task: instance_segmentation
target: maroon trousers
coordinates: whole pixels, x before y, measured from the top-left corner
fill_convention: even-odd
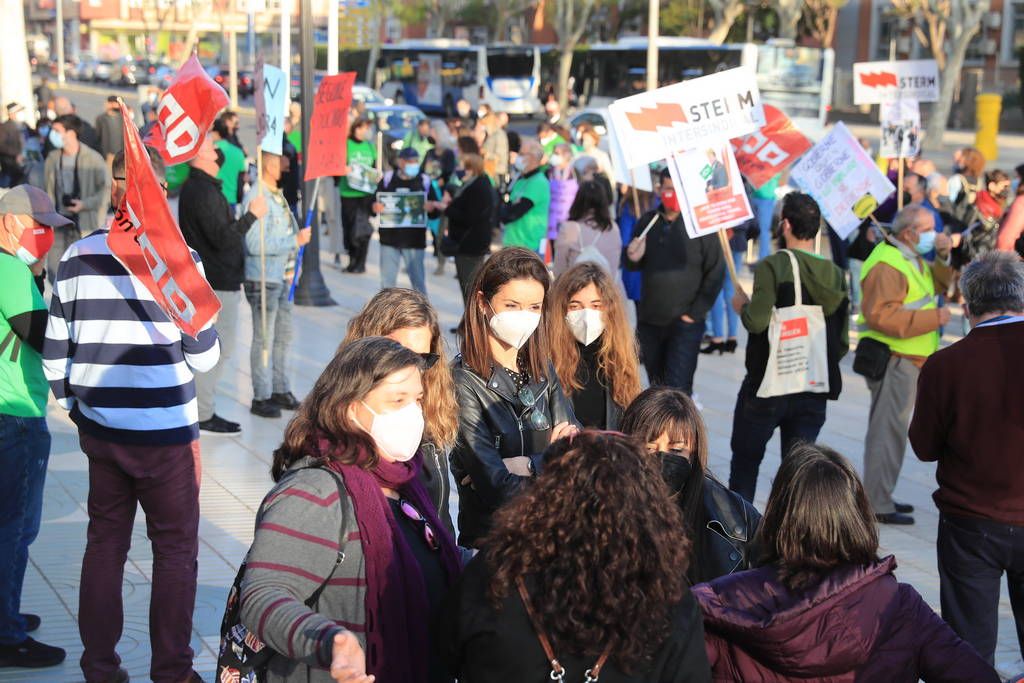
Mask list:
[[[106,680],[118,670],[121,661],[115,650],[123,629],[122,591],[124,567],[131,544],[131,536],[138,503],[144,509],[153,558],[149,627],[152,657],[150,676],[156,683],[175,683],[186,680],[191,674],[194,653],[190,645],[197,580],[200,463],[199,442],[170,446],[142,446],[109,442],[80,433],[80,443],[89,460],[88,533],[82,568],[79,604],[79,631],[85,649],[79,662],[88,683]]]

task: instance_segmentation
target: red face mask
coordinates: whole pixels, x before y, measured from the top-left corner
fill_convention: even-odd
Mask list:
[[[661,195],[661,201],[664,208],[669,212],[680,212],[680,207],[678,198],[673,190],[665,189]]]
[[[31,266],[44,257],[54,243],[54,233],[53,228],[46,226],[34,225],[23,229],[19,242],[16,256],[25,263]]]

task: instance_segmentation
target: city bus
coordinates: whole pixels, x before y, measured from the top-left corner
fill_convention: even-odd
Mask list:
[[[542,110],[538,96],[540,79],[540,51],[537,46],[503,44],[473,45],[463,40],[438,39],[434,40],[409,40],[381,47],[381,55],[375,70],[378,89],[387,97],[419,108],[428,113],[450,115],[455,113],[455,103],[460,99],[466,99],[474,109],[486,103],[495,110],[513,115],[532,115]]]
[[[821,134],[831,103],[834,54],[831,49],[795,46],[790,42],[774,41],[759,46],[751,43],[717,44],[702,39],[662,37],[658,39],[658,85],[662,86],[740,66],[754,67],[763,100],[787,113],[798,127],[814,139]],[[605,107],[616,99],[646,90],[647,37],[630,37],[611,43],[596,44],[574,53],[573,88],[580,105],[590,108]]]

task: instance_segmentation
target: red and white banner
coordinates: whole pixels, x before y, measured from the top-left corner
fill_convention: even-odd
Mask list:
[[[940,84],[937,64],[935,60],[904,60],[898,61],[863,62],[854,64],[854,104],[873,104],[902,99],[924,102],[933,102],[939,99]]]
[[[746,136],[732,140],[736,161],[740,171],[748,180],[755,189],[763,186],[773,177],[787,168],[812,147],[812,142],[795,127],[785,113],[771,105],[764,105],[767,124],[757,131]]]
[[[127,106],[122,101],[121,108],[124,127],[126,194],[118,209],[107,237],[107,243],[113,254],[129,272],[141,281],[168,316],[183,333],[195,338],[199,331],[220,311],[220,301],[199,269],[172,215],[163,189],[157,179],[138,131],[131,119]]]
[[[157,123],[146,140],[146,144],[158,150],[166,164],[171,165],[187,162],[197,154],[201,144],[219,112],[229,103],[227,93],[204,70],[194,54],[180,69],[175,79],[161,97],[157,105]]]
[[[324,77],[316,93],[313,113],[310,123],[310,138],[307,145],[304,181],[309,181],[324,176],[342,176],[348,174],[346,142],[349,123],[348,119],[352,98],[352,89],[356,76],[356,72],[346,72],[332,76]]]

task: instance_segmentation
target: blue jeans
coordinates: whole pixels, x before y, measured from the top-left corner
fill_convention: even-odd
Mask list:
[[[727,276],[724,280],[722,289],[711,309],[710,313],[712,336],[716,338],[727,337],[731,339],[736,337],[739,324],[739,317],[732,306],[732,300],[734,289],[731,278]],[[732,256],[738,274],[743,264],[745,252],[732,251]],[[728,321],[727,334],[723,328],[723,317]]]
[[[815,442],[826,418],[827,395],[800,394],[758,399],[756,393],[758,388],[747,376],[742,384],[736,402],[731,440],[732,457],[729,488],[752,502],[756,491],[758,471],[768,443],[776,429],[780,429],[782,458],[799,442]]]
[[[765,199],[753,197],[751,200],[753,210],[759,226],[759,237],[758,241],[759,249],[759,260],[762,260],[772,252],[772,238],[771,231],[773,214],[776,200],[773,198]]]
[[[425,249],[419,248],[402,248],[380,245],[380,254],[381,286],[383,289],[396,287],[400,265],[404,262],[413,289],[427,295],[424,264],[425,254]]]
[[[272,393],[286,393],[290,391],[287,370],[288,350],[293,334],[292,318],[293,302],[288,301],[289,288],[282,282],[267,282],[266,287],[267,337],[267,345],[270,352],[270,362],[269,367],[262,365],[263,332],[261,320],[260,283],[255,281],[244,281],[244,292],[252,310],[253,332],[250,359],[254,400],[265,400],[270,398]]]
[[[680,389],[689,395],[693,394],[693,379],[695,374],[704,328],[704,320],[699,320],[690,324],[678,319],[667,325],[661,326],[644,323],[638,324],[638,335],[646,369],[651,385],[666,385]]]
[[[0,467],[4,473],[0,480],[0,644],[8,645],[20,643],[26,639],[25,624],[20,615],[20,603],[30,544],[35,540],[40,527],[43,491],[51,440],[44,417],[26,418],[0,414]]]

